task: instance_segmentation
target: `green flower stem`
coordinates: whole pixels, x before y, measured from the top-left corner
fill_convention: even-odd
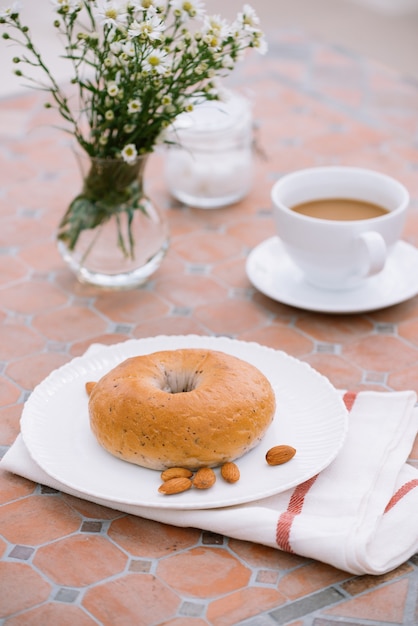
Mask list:
[[[89,229],[96,229],[116,215],[118,230],[118,245],[126,257],[133,258],[134,250],[134,240],[132,232],[132,223],[135,211],[140,210],[146,214],[142,178],[148,155],[139,158],[131,165],[121,160],[105,159],[91,159],[88,173],[85,177],[81,193],[71,202],[59,226],[58,239],[66,243],[70,250],[74,250],[82,231]],[[122,232],[122,223],[121,218],[122,213],[126,213],[128,227],[126,235]]]

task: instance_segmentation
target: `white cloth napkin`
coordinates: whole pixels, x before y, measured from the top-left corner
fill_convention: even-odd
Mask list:
[[[44,472],[32,459],[20,435],[3,458],[1,468],[50,487],[131,514],[177,526],[199,528],[236,538],[255,542],[321,561],[353,574],[382,574],[395,568],[412,556],[418,549],[418,470],[406,463],[418,430],[418,412],[415,393],[411,391],[398,392],[378,392],[344,393],[344,399],[350,411],[348,435],[343,447],[335,460],[317,476],[286,492],[254,502],[226,508],[195,510],[159,509],[115,503],[109,500],[87,496],[60,483]]]

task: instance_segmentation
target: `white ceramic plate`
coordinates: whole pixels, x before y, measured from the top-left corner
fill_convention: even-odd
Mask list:
[[[246,268],[248,277],[254,286],[265,295],[284,304],[308,310],[327,313],[359,313],[379,309],[397,304],[413,297],[418,294],[418,249],[402,240],[397,243],[389,257],[383,270],[378,274],[367,279],[358,287],[348,290],[329,290],[317,288],[306,281],[300,269],[296,267],[287,254],[280,239],[276,236],[266,240],[253,249],[247,259]]]
[[[283,491],[307,480],[325,468],[337,455],[345,438],[347,427],[347,412],[340,395],[327,379],[308,365],[282,352],[253,343],[233,340],[227,337],[187,336],[162,336],[128,341],[112,346],[107,346],[82,357],[78,357],[50,374],[33,392],[24,407],[21,422],[22,436],[32,458],[43,470],[63,484],[85,494],[122,503],[149,507],[183,509],[200,509],[230,506],[266,497]],[[231,486],[218,476],[216,484],[208,491],[193,490],[171,496],[159,494],[160,472],[143,468],[117,459],[100,447],[89,428],[88,403],[84,385],[88,381],[96,381],[120,362],[131,356],[150,353],[159,350],[192,347],[210,348],[232,354],[255,365],[269,378],[276,394],[277,413],[261,444],[237,461],[241,474],[240,480]],[[279,444],[289,444],[298,450],[292,461],[274,468],[266,464],[265,455],[269,448]]]

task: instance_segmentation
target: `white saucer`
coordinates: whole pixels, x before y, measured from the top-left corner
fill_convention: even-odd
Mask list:
[[[313,311],[331,313],[359,313],[379,309],[400,303],[418,294],[418,249],[402,240],[397,243],[387,261],[384,269],[378,274],[365,280],[360,286],[349,290],[328,290],[317,288],[306,281],[301,271],[294,264],[285,251],[281,240],[276,236],[264,241],[251,251],[246,262],[246,269],[249,280],[262,293],[275,300],[291,306]]]

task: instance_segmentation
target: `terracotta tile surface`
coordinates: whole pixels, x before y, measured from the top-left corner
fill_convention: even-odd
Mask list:
[[[180,597],[162,582],[150,574],[135,574],[131,573],[108,582],[96,585],[88,590],[84,596],[83,607],[105,626],[124,626],[128,624],[138,624],[138,626],[161,623],[175,615],[181,603]]]
[[[41,569],[54,583],[67,587],[86,587],[123,571],[128,557],[106,538],[88,533],[69,537],[39,548],[33,562],[36,567]]]
[[[285,597],[275,589],[262,588],[252,587],[230,594],[226,597],[215,600],[211,603],[207,613],[208,623],[218,626],[232,626],[239,623],[243,620],[257,615],[261,606],[267,611],[282,604],[286,601]]]
[[[347,579],[347,573],[338,570],[328,565],[320,563],[310,563],[302,567],[285,574],[279,582],[278,589],[288,598],[293,600],[305,596],[318,590],[336,583]]]
[[[275,233],[270,197],[271,184],[283,173],[309,166],[336,163],[369,167],[386,172],[405,182],[412,198],[403,238],[418,247],[418,85],[349,52],[308,39],[300,32],[277,31],[272,37],[267,58],[248,57],[231,81],[238,88],[252,87],[258,154],[255,159],[255,181],[250,194],[235,206],[209,211],[185,207],[169,198],[161,173],[162,155],[158,152],[149,160],[148,189],[167,216],[171,233],[170,249],[162,265],[146,286],[130,292],[108,293],[77,283],[61,260],[54,243],[57,224],[79,181],[73,158],[37,92],[0,100],[0,451],[4,453],[18,435],[22,407],[33,388],[53,370],[81,354],[93,343],[115,344],[126,339],[168,334],[225,335],[282,350],[310,364],[341,389],[418,390],[418,296],[390,308],[354,315],[313,314],[270,299],[251,286],[245,271],[245,259],[252,248]],[[418,556],[384,576],[355,576],[286,552],[190,528],[177,528],[131,516],[64,494],[4,471],[0,473],[0,624],[6,626],[270,626],[324,626],[372,624],[407,626],[418,622]],[[410,462],[418,467],[418,441],[410,453]]]
[[[1,496],[1,503],[3,504],[20,498],[34,492],[36,486],[31,482],[19,476],[6,472],[2,472],[0,476]],[[4,535],[3,527],[2,523],[2,535]]]
[[[246,567],[235,557],[223,550],[204,547],[195,547],[184,553],[172,555],[160,563],[158,567],[158,574],[163,580],[170,581],[174,579],[177,571],[183,571],[182,579],[178,581],[177,587],[187,594],[199,598],[215,597],[247,586],[251,575],[250,570]]]
[[[69,358],[65,355],[52,352],[47,353],[40,353],[18,359],[10,363],[6,370],[6,374],[22,388],[27,390],[31,390],[47,376],[52,370],[61,366],[68,362]]]
[[[13,614],[32,607],[46,601],[50,594],[51,587],[41,574],[37,573],[31,566],[23,563],[15,562],[2,562],[0,565],[0,577],[2,588],[2,593],[0,599],[0,610],[3,617]]]
[[[340,616],[338,617],[358,618],[398,624],[403,622],[405,609],[405,603],[408,590],[408,579],[395,582],[379,589],[371,591],[359,597],[354,598],[341,603],[336,607],[326,610],[325,613]]]
[[[72,606],[67,604],[48,603],[41,606],[24,612],[24,614],[17,615],[7,620],[9,626],[39,626],[42,624],[54,624],[62,626],[93,626],[97,625],[97,621],[86,615],[85,611],[76,606]]]
[[[0,445],[6,446],[11,445],[18,435],[20,428],[20,418],[22,406],[17,404],[0,409],[0,418],[2,425],[1,441]]]
[[[157,558],[169,554],[178,550],[185,550],[194,546],[200,536],[199,531],[192,531],[174,527],[167,526],[144,519],[125,516],[112,522],[108,534],[116,544],[134,556],[141,556],[149,558]]]

